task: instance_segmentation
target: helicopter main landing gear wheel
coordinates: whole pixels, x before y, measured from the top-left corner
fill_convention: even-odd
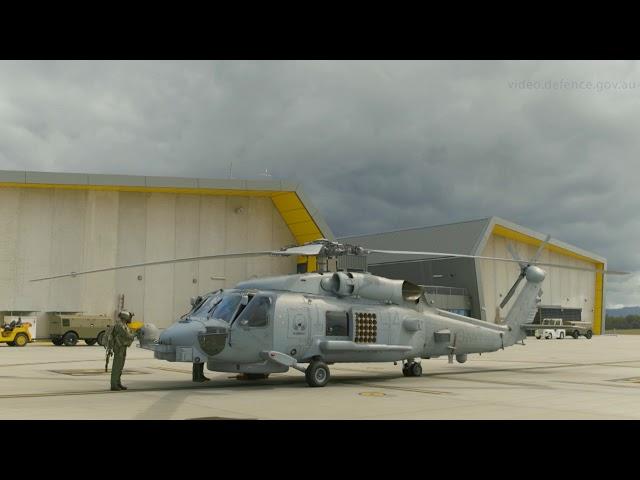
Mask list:
[[[405,377],[420,377],[422,374],[422,368],[420,363],[416,362],[406,362],[403,367],[402,372]]]
[[[321,387],[325,386],[328,382],[330,377],[330,371],[328,366],[324,362],[320,361],[313,361],[307,368],[305,372],[305,376],[307,384],[311,387]]]

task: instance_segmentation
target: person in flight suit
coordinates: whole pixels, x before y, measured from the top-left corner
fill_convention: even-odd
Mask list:
[[[111,375],[111,390],[115,391],[128,389],[121,382],[121,377],[125,362],[127,349],[133,342],[135,335],[128,326],[134,315],[133,313],[126,311],[119,312],[111,333],[110,344],[113,351],[113,361]]]

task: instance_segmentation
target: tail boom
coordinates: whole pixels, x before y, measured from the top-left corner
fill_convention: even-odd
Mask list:
[[[536,266],[527,266],[525,275],[527,282],[515,301],[505,320],[505,325],[509,327],[509,331],[504,334],[504,346],[510,346],[526,337],[526,332],[523,325],[532,322],[537,310],[537,305],[541,302],[540,297],[542,294],[541,285],[545,278],[546,274],[542,269]]]

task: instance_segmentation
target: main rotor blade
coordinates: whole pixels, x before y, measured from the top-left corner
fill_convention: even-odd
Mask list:
[[[324,247],[324,245],[320,244],[308,244],[306,245],[296,246],[287,248],[282,250],[270,252],[273,255],[283,255],[287,256],[291,255],[308,256],[318,256]]]
[[[501,261],[515,263],[521,263],[520,261],[513,259],[462,254],[456,254],[439,252],[407,251],[379,250],[377,249],[365,249],[369,253],[376,253],[400,255],[421,255],[436,256],[440,258],[430,258],[427,260],[431,261],[444,260],[452,258],[470,258],[475,259]],[[628,275],[630,272],[596,269],[544,262],[535,261],[528,264],[535,265],[557,267],[591,272],[596,273],[601,273],[613,275]],[[370,263],[371,266],[376,264]]]
[[[129,268],[142,267],[174,263],[214,259],[225,259],[249,257],[264,256],[270,255],[273,256],[315,256],[319,255],[324,247],[322,244],[309,244],[307,245],[297,246],[281,249],[283,250],[270,251],[242,252],[190,257],[186,258],[173,259],[132,264],[75,272],[74,272],[29,280],[32,282],[69,277],[74,277],[85,274],[103,272]]]
[[[537,261],[547,243],[548,243],[551,237],[548,233],[545,239],[540,245],[538,249],[532,258],[530,263],[533,262]]]
[[[508,302],[515,292],[519,284],[525,276],[525,272],[522,272],[518,277],[504,298],[500,304],[500,308],[502,309]]]
[[[507,248],[514,259],[518,261],[521,267],[522,268],[526,267],[526,263],[522,261],[517,252],[511,243],[507,243]]]
[[[129,268],[142,267],[175,263],[194,261],[213,259],[224,259],[261,256],[279,254],[277,255],[288,256],[289,254],[285,252],[261,251],[256,252],[248,252],[221,254],[205,256],[200,256],[184,258],[147,262],[88,270],[39,278],[29,280],[32,282],[69,277],[74,277],[86,274],[110,271]]]

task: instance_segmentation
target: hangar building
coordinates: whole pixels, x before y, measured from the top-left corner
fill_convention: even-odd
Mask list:
[[[322,237],[334,239],[332,232],[297,184],[272,180],[229,180],[12,171],[0,171],[0,315],[34,315],[40,317],[57,312],[112,315],[118,294],[125,294],[125,307],[136,313],[136,320],[152,322],[164,328],[188,310],[190,297],[224,287],[255,276],[296,273],[296,264],[307,258],[262,258],[209,260],[128,269],[33,283],[30,279],[54,274],[149,261],[220,253],[278,249],[286,245],[299,244]],[[46,336],[46,322],[38,319],[36,337]],[[310,264],[297,268],[315,270],[313,258]]]
[[[517,263],[475,259],[419,256],[405,256],[376,254],[368,256],[368,269],[373,273],[392,278],[402,278],[428,287],[427,292],[438,306],[494,323],[507,316],[512,300],[501,310],[499,305],[521,272]],[[497,217],[493,217],[472,221],[367,235],[344,237],[341,241],[378,249],[440,252],[512,258],[506,244],[511,243],[521,260],[530,259],[544,239],[545,235]],[[592,323],[594,334],[604,333],[604,289],[603,274],[599,273],[544,266],[547,276],[542,286],[543,294],[537,318],[561,318]],[[606,269],[606,259],[555,239],[550,239],[538,261],[590,268]]]

